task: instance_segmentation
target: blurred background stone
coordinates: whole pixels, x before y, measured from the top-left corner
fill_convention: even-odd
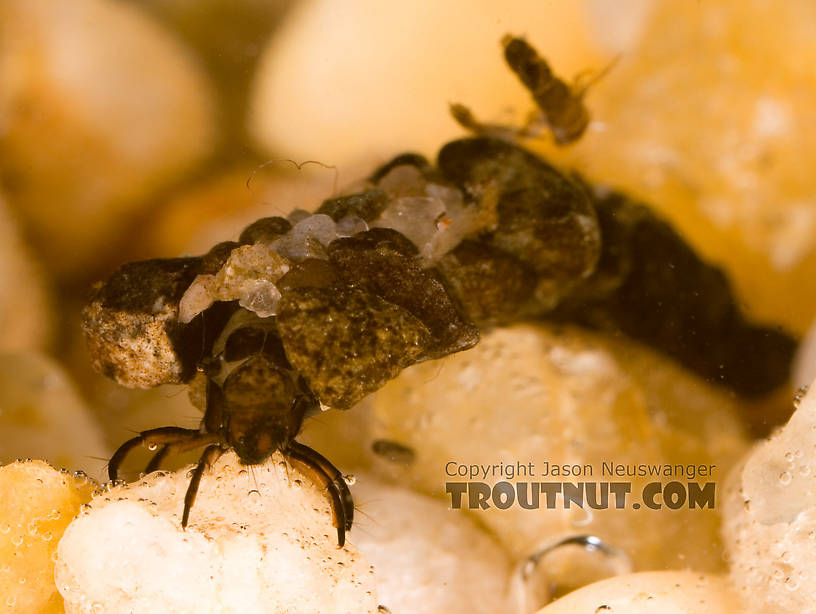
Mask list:
[[[58,467],[74,470],[82,470],[97,479],[103,479],[106,464],[112,448],[105,443],[103,432],[65,372],[49,358],[35,353],[0,353],[0,463],[9,463],[18,458],[35,458],[44,460]]]
[[[496,541],[482,531],[464,514],[452,512],[443,502],[401,488],[390,486],[368,475],[356,473],[353,491],[359,514],[350,538],[374,569],[379,603],[385,605],[392,614],[431,614],[454,611],[490,614],[511,610],[509,587],[510,563],[507,555]]]
[[[66,528],[78,513],[81,506],[89,501],[96,483],[81,475],[73,475],[56,469],[41,461],[25,461],[8,464],[0,468],[0,596],[0,607],[7,612],[18,612],[28,614],[60,614],[64,612],[63,601],[54,582],[54,571],[57,546]]]
[[[88,268],[97,269],[99,257],[111,257],[117,240],[145,205],[145,201],[209,153],[213,138],[213,101],[209,81],[190,53],[174,37],[134,7],[108,0],[81,0],[68,5],[50,0],[11,0],[0,7],[0,176],[10,202],[20,216],[41,257],[55,273],[75,275]]]
[[[510,481],[599,481],[620,479],[630,483],[634,495],[655,478],[602,476],[602,463],[715,464],[717,469],[708,481],[721,481],[748,446],[736,404],[726,394],[699,381],[668,360],[638,346],[576,329],[537,325],[516,325],[484,335],[479,345],[467,352],[410,367],[374,395],[371,437],[398,442],[415,451],[416,461],[404,467],[401,478],[427,494],[444,496],[445,482],[468,479],[448,475],[448,463],[495,465],[533,462],[537,468],[534,477],[517,477]],[[717,509],[680,509],[676,510],[620,509],[565,509],[562,504],[549,511],[543,502],[537,511],[526,510],[517,504],[506,509],[467,510],[476,521],[494,532],[517,559],[529,556],[550,540],[573,535],[594,535],[626,553],[637,570],[690,567],[702,571],[720,571],[725,568],[719,536],[720,517]],[[590,464],[594,474],[575,477],[541,476],[546,464]],[[483,481],[492,485],[506,477],[490,474]]]
[[[54,319],[52,302],[44,270],[33,249],[25,241],[18,226],[15,214],[9,210],[7,203],[0,194],[0,331],[0,348],[4,351],[45,351],[52,341]]]

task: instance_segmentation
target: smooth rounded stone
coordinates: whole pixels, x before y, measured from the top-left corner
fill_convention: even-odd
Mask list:
[[[96,496],[83,514],[69,527],[59,546],[55,578],[69,614],[92,612],[94,607],[107,613],[198,612],[371,614],[378,611],[373,572],[351,543],[339,550],[325,492],[275,454],[264,465],[243,468],[235,454],[229,451],[203,477],[186,531],[180,525],[184,495],[189,481],[188,470],[172,474],[154,473],[137,483],[115,487]]]
[[[716,465],[713,476],[690,481],[719,483],[748,446],[733,397],[700,381],[669,360],[642,347],[576,329],[545,325],[515,325],[487,333],[473,350],[412,366],[374,395],[370,438],[398,442],[414,451],[415,460],[400,471],[401,478],[423,492],[452,499],[445,491],[447,482],[469,482],[456,473],[457,464],[510,465],[534,463],[533,476],[515,475],[509,482],[629,482],[632,492],[625,509],[617,510],[610,494],[608,509],[566,508],[561,494],[554,509],[548,509],[542,493],[538,510],[523,509],[518,502],[506,509],[467,510],[479,523],[489,528],[516,558],[526,558],[554,540],[577,535],[594,535],[625,554],[635,570],[691,567],[703,571],[721,571],[724,565],[719,536],[720,515],[716,503],[714,509],[635,510],[630,503],[639,501],[642,488],[656,478],[603,475],[602,463],[631,464]],[[582,475],[556,475],[552,468],[565,464],[581,466]],[[503,474],[472,479],[491,485],[509,479]],[[394,464],[382,462],[383,470],[393,475]],[[664,482],[686,478],[657,478]],[[582,471],[588,463],[592,476]]]
[[[787,612],[813,612],[816,599],[816,548],[816,486],[814,482],[816,467],[813,451],[816,446],[816,393],[810,391],[802,398],[789,422],[769,439],[756,444],[739,469],[734,472],[725,497],[724,520],[724,534],[731,564],[731,578],[738,591],[745,611],[773,614]]]
[[[734,606],[735,597],[725,577],[697,573],[690,571],[656,571],[624,575],[596,582],[567,595],[538,611],[538,614],[614,614],[624,612],[628,614],[736,614],[743,611]]]
[[[41,268],[28,247],[24,244],[15,220],[8,208],[6,201],[0,195],[0,244],[2,251],[0,258],[0,278],[3,282],[0,286],[0,330],[4,331],[0,339],[0,349],[7,351],[43,350],[50,339],[53,328],[50,300],[43,283]]]
[[[467,5],[421,1],[405,5],[367,0],[342,9],[327,0],[298,3],[263,54],[256,79],[249,122],[251,132],[266,150],[297,159],[319,157],[343,169],[348,162],[375,152],[386,158],[398,149],[432,153],[442,142],[462,133],[447,111],[450,101],[466,102],[480,118],[510,120],[506,108],[512,108],[520,124],[529,107],[529,94],[515,80],[501,58],[500,40],[507,32],[523,32],[533,41],[547,41],[547,56],[567,76],[603,63],[597,57],[582,3],[544,3],[522,0],[507,7],[481,1]]]
[[[55,270],[77,273],[90,266],[97,266],[100,252],[118,248],[115,237],[125,232],[134,215],[144,206],[144,200],[208,154],[212,139],[212,102],[208,84],[189,54],[136,6],[104,0],[80,0],[67,5],[55,0],[9,0],[0,6],[0,131],[3,135],[3,159],[0,170],[10,202],[31,231],[41,257]]]
[[[378,600],[392,614],[433,614],[456,611],[491,614],[510,610],[511,604],[507,590],[511,568],[507,555],[498,544],[462,513],[450,510],[444,502],[401,488],[387,485],[369,475],[356,474],[352,491],[357,505],[364,514],[359,514],[349,538],[374,568]]]
[[[816,154],[816,95],[809,72],[801,69],[816,62],[816,50],[810,33],[816,25],[816,6],[809,0],[793,0],[780,7],[772,3],[731,0],[696,7],[679,0],[654,3],[635,37],[624,50],[609,51],[609,62],[619,53],[620,60],[592,87],[587,99],[593,122],[582,140],[563,152],[542,142],[540,147],[560,163],[577,169],[594,183],[606,184],[653,204],[706,259],[725,267],[748,311],[757,319],[776,322],[799,334],[805,333],[816,311],[816,294],[810,290],[816,270],[816,211],[813,194],[812,170]],[[612,23],[601,17],[604,30]],[[608,10],[618,13],[617,3]]]
[[[40,458],[58,467],[84,471],[97,479],[103,476],[110,449],[106,444],[102,429],[68,377],[56,363],[42,355],[31,353],[0,353],[0,463],[7,463],[19,458]]]
[[[65,529],[79,511],[81,505],[89,501],[96,484],[83,475],[60,471],[42,461],[20,461],[3,466],[0,471],[0,608],[7,612],[18,612],[28,614],[64,614],[63,601],[54,582],[56,549]]]

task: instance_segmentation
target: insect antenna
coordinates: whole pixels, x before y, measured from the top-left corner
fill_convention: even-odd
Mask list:
[[[606,76],[618,63],[622,57],[622,54],[617,54],[614,58],[603,67],[600,71],[596,71],[589,69],[579,72],[573,79],[573,93],[578,98],[583,98],[587,91]],[[580,82],[586,77],[589,79],[583,84]]]

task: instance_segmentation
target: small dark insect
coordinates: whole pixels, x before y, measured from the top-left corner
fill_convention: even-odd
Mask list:
[[[294,440],[305,417],[319,411],[318,401],[287,359],[274,322],[260,318],[250,312],[239,310],[233,314],[213,348],[212,355],[198,363],[206,378],[206,407],[200,430],[166,427],[148,430],[126,442],[116,452],[109,462],[109,478],[117,480],[120,465],[131,450],[140,446],[157,451],[145,471],[149,473],[157,469],[167,455],[206,446],[194,471],[185,498],[182,526],[186,527],[202,475],[225,450],[233,448],[243,464],[259,464],[279,449],[288,462],[300,470],[326,489],[331,499],[334,524],[337,530],[339,546],[343,547],[346,531],[351,528],[353,519],[353,501],[347,485],[338,469],[316,451]]]
[[[411,464],[415,459],[415,453],[412,449],[397,442],[383,439],[377,439],[372,444],[372,451],[376,454],[392,462],[402,464]]]
[[[572,87],[553,74],[548,64],[527,41],[518,37],[506,36],[502,41],[505,59],[508,65],[530,92],[538,108],[521,128],[479,123],[468,108],[460,104],[451,105],[451,113],[456,121],[471,132],[505,138],[539,136],[538,127],[543,125],[549,129],[558,145],[566,145],[580,139],[589,122],[589,114],[583,102],[583,98],[589,86],[609,69],[604,70],[583,86],[577,83]]]

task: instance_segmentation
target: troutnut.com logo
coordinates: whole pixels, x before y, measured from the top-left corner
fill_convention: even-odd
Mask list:
[[[462,479],[455,481],[447,481],[445,487],[454,509],[464,508],[485,510],[491,508],[505,509],[516,506],[526,509],[569,509],[573,506],[586,509],[684,509],[713,509],[716,501],[716,482],[704,479],[713,477],[716,465],[702,464],[619,463],[605,460],[600,466],[589,464],[558,464],[547,462],[538,467],[533,462],[523,463],[469,464],[452,461],[445,464],[445,475]]]

